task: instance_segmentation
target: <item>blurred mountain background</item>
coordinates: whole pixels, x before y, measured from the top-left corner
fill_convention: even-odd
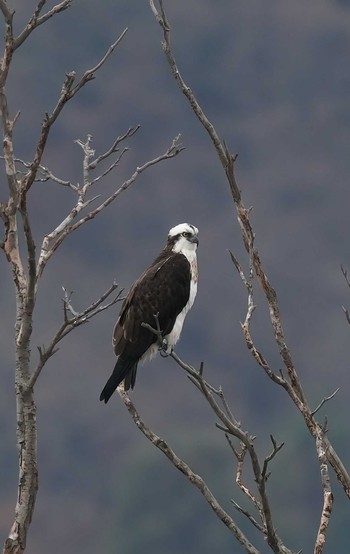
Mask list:
[[[31,160],[44,114],[55,106],[66,71],[76,70],[79,75],[94,65],[126,26],[128,35],[98,74],[65,109],[53,129],[43,163],[61,178],[82,182],[82,151],[74,141],[90,133],[99,154],[132,125],[141,124],[141,130],[126,144],[131,148],[116,171],[93,191],[107,197],[141,164],[165,151],[179,132],[186,149],[176,158],[149,169],[103,213],[67,239],[46,270],[38,299],[33,342],[33,364],[36,359],[35,345],[47,344],[62,320],[62,285],[73,291],[76,309],[86,307],[116,280],[126,289],[163,247],[169,227],[186,220],[200,228],[200,278],[198,295],[176,352],[195,367],[203,360],[208,381],[223,388],[235,415],[256,439],[261,457],[271,450],[269,435],[286,444],[272,464],[269,491],[278,532],[290,548],[311,552],[323,502],[314,443],[285,393],[272,385],[249,355],[239,327],[246,310],[246,292],[227,254],[230,248],[244,265],[246,261],[229,189],[211,144],[173,81],[161,50],[161,32],[145,0],[75,0],[70,9],[39,28],[15,55],[8,86],[11,113],[22,112],[15,128],[16,157]],[[179,0],[165,3],[172,28],[173,47],[181,71],[220,134],[239,156],[236,169],[246,206],[253,206],[252,219],[265,269],[278,293],[286,336],[307,396],[313,406],[340,386],[339,394],[321,410],[329,421],[329,436],[348,468],[350,464],[349,419],[349,329],[341,305],[350,306],[349,292],[339,267],[350,268],[349,236],[350,172],[350,4],[344,1],[210,0]],[[137,430],[116,394],[106,407],[97,398],[115,362],[111,346],[111,332],[119,310],[118,305],[69,335],[43,372],[35,389],[38,409],[39,493],[26,553],[96,553],[242,553],[241,549],[197,492]],[[268,548],[233,509],[230,498],[245,503],[234,484],[235,463],[211,411],[174,361],[160,358],[139,370],[136,390],[131,394],[144,420],[198,472],[263,553]],[[12,523],[17,484],[13,343],[15,308],[11,276],[3,256],[0,260],[1,335],[0,348],[2,383],[0,394],[0,538],[3,542]],[[76,201],[72,190],[49,182],[34,185],[30,197],[33,226],[37,243],[60,222]],[[349,504],[332,474],[335,504],[326,553],[349,552]],[[277,372],[281,366],[263,298],[257,293],[252,331],[257,345]],[[16,10],[15,29],[21,30],[37,3],[17,0],[8,4]],[[3,172],[0,200],[6,199],[6,180]]]

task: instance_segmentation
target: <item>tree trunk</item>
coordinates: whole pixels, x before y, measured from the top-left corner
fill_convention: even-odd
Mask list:
[[[19,473],[18,494],[15,512],[15,518],[9,535],[4,544],[3,554],[21,554],[25,551],[27,532],[32,518],[38,487],[37,458],[37,438],[36,415],[36,408],[32,391],[24,391],[20,385],[16,384],[17,424],[17,443],[19,454]]]

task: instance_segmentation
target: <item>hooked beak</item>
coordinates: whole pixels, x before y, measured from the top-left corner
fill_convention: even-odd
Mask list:
[[[199,240],[197,236],[195,235],[194,235],[189,238],[189,242],[196,244],[198,247],[199,241]]]

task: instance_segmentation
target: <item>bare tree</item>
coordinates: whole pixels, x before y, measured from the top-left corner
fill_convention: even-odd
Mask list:
[[[164,153],[143,163],[106,198],[102,199],[100,194],[92,195],[100,181],[116,168],[128,149],[125,144],[138,130],[140,126],[132,127],[117,137],[106,151],[97,156],[92,146],[92,137],[75,141],[82,150],[82,184],[64,180],[42,164],[42,160],[51,130],[67,103],[88,83],[92,80],[126,35],[126,28],[94,67],[85,71],[81,77],[77,77],[74,71],[67,73],[56,103],[52,110],[45,113],[33,158],[29,161],[20,159],[16,155],[16,144],[13,137],[13,130],[20,114],[11,115],[6,89],[7,79],[13,58],[19,49],[37,28],[70,6],[72,0],[64,0],[45,11],[46,0],[41,0],[23,30],[16,36],[13,30],[14,13],[9,8],[5,0],[0,0],[0,6],[6,31],[5,43],[0,70],[0,105],[2,116],[1,121],[3,132],[3,158],[8,188],[8,199],[0,204],[0,214],[3,225],[3,236],[0,244],[12,272],[16,301],[15,344],[15,381],[17,424],[17,444],[19,460],[18,489],[13,524],[4,545],[3,554],[19,554],[25,551],[27,535],[34,510],[38,486],[35,384],[47,362],[57,351],[61,341],[72,331],[121,300],[122,291],[116,292],[118,285],[114,283],[85,309],[79,312],[73,308],[70,293],[63,289],[63,322],[48,344],[39,348],[39,359],[36,364],[31,355],[33,320],[40,281],[49,261],[66,238],[85,223],[98,215],[134,183],[140,174],[159,162],[175,157],[182,150],[177,136]],[[63,220],[53,229],[40,238],[33,237],[31,215],[27,205],[32,186],[38,181],[43,182],[49,181],[72,190],[72,204]],[[104,161],[109,161],[109,165],[103,166]]]
[[[248,350],[272,384],[283,388],[295,407],[300,412],[313,440],[320,470],[320,487],[323,493],[323,504],[320,508],[319,527],[315,529],[314,554],[320,554],[324,551],[333,505],[333,497],[330,478],[330,469],[334,472],[346,496],[350,499],[350,476],[327,435],[327,421],[319,421],[316,416],[323,405],[334,397],[337,391],[323,398],[315,409],[311,408],[295,366],[283,329],[276,291],[266,274],[261,257],[255,243],[255,235],[249,216],[250,210],[245,207],[235,174],[236,155],[232,154],[199,104],[191,89],[183,79],[170,45],[170,26],[162,0],[156,4],[153,0],[149,0],[150,8],[163,33],[162,47],[172,74],[180,90],[185,96],[199,122],[208,134],[225,174],[232,196],[247,258],[248,272],[244,271],[236,256],[231,253],[232,261],[241,279],[247,295],[247,311],[242,330]],[[216,426],[223,432],[236,461],[236,483],[251,503],[251,510],[247,510],[232,500],[235,509],[248,518],[253,527],[259,531],[275,554],[292,554],[292,550],[285,544],[277,532],[267,490],[267,481],[270,474],[269,464],[283,446],[271,436],[272,450],[263,460],[259,459],[254,443],[254,437],[245,430],[230,409],[221,388],[216,388],[204,379],[203,364],[197,369],[181,360],[174,351],[171,356],[180,367],[186,371],[191,381],[201,393],[220,422]],[[127,393],[120,386],[119,393],[136,425],[153,445],[157,447],[188,480],[197,487],[216,515],[230,530],[245,551],[251,554],[256,554],[260,551],[243,532],[235,521],[222,507],[201,476],[194,473],[187,463],[178,456],[166,441],[155,434],[144,422]],[[256,287],[261,287],[271,322],[273,336],[279,352],[283,370],[274,369],[254,342],[250,328],[255,309],[254,294]],[[243,482],[243,469],[248,462],[254,476],[255,485],[254,490]],[[162,348],[160,328],[155,314],[155,326],[148,328],[159,336],[159,348]]]
[[[31,354],[33,319],[40,282],[48,263],[69,235],[99,214],[135,182],[140,174],[156,164],[176,156],[182,149],[177,136],[164,153],[143,163],[110,195],[103,198],[95,192],[102,179],[116,169],[128,150],[127,142],[139,130],[139,126],[132,127],[117,137],[103,153],[96,155],[90,135],[76,142],[82,153],[82,184],[61,178],[42,162],[51,130],[67,104],[97,73],[127,34],[126,28],[95,65],[78,78],[75,72],[67,72],[55,106],[45,114],[32,160],[24,160],[17,156],[13,130],[21,114],[10,114],[6,87],[13,56],[37,28],[68,8],[73,0],[63,0],[45,12],[46,0],[40,0],[23,30],[15,36],[13,29],[14,13],[9,9],[6,0],[0,0],[0,6],[6,31],[4,50],[0,70],[0,103],[3,133],[3,157],[8,191],[6,200],[0,204],[3,231],[0,244],[12,272],[16,300],[15,343],[15,380],[19,466],[17,499],[12,526],[4,545],[4,554],[24,552],[29,528],[34,511],[38,485],[35,385],[48,360],[56,353],[62,340],[72,331],[121,300],[122,292],[115,283],[83,310],[78,312],[73,306],[71,293],[63,288],[63,321],[47,345],[38,347],[39,357],[37,363]],[[256,246],[255,235],[250,219],[250,210],[245,207],[235,174],[236,156],[231,153],[182,77],[170,45],[170,25],[162,2],[149,1],[150,8],[163,33],[163,49],[174,79],[189,103],[199,122],[207,132],[223,169],[230,189],[247,257],[246,263],[241,265],[233,253],[231,257],[247,295],[247,308],[242,330],[248,349],[273,386],[281,387],[301,415],[314,443],[320,470],[320,488],[323,493],[323,503],[320,507],[319,527],[315,531],[314,554],[320,554],[324,551],[333,505],[330,472],[334,472],[346,495],[350,499],[350,477],[327,435],[327,423],[316,418],[320,408],[335,395],[324,396],[316,408],[311,408],[295,366],[283,329],[276,292],[265,272],[263,262]],[[209,383],[204,374],[204,363],[197,369],[172,352],[170,356],[186,373],[215,416],[218,430],[223,433],[235,464],[236,483],[251,505],[249,511],[232,500],[233,509],[247,518],[276,554],[293,554],[277,530],[269,496],[268,485],[271,464],[282,447],[272,435],[266,456],[260,458],[255,447],[254,435],[246,430],[231,409],[221,388]],[[221,504],[202,477],[177,455],[170,445],[147,426],[127,393],[120,387],[118,392],[137,427],[200,492],[215,514],[225,525],[246,552],[258,554],[260,550]],[[27,201],[35,182],[49,182],[72,190],[72,202],[61,222],[42,237],[34,237],[32,229],[32,220]],[[283,370],[274,368],[257,346],[251,333],[251,324],[255,310],[254,297],[257,287],[262,288],[271,322],[271,329],[279,352]],[[156,315],[155,324],[148,329],[161,337]],[[254,480],[252,486],[244,476],[250,470]]]

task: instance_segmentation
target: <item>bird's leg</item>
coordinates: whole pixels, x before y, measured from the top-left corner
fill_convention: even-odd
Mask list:
[[[162,357],[166,357],[169,356],[170,352],[168,350],[168,345],[167,338],[163,337],[159,322],[159,312],[156,314],[154,314],[154,319],[155,317],[157,331],[159,348],[158,349]]]
[[[160,328],[159,319],[159,313],[155,314],[154,315],[155,320],[156,324],[156,328],[154,328],[150,325],[147,323],[141,322],[141,326],[147,329],[151,332],[157,336],[158,349],[162,357],[166,357],[170,355],[172,350],[172,347],[169,352],[168,345],[168,343],[166,339],[165,337],[164,339],[162,332]]]
[[[143,322],[142,321],[141,326],[147,329],[151,332],[157,336],[157,340],[158,346],[160,351],[166,352],[167,348],[167,341],[163,337],[162,330],[161,332],[159,321],[159,311],[156,315],[155,313],[154,316],[156,324],[156,328],[154,328],[150,325],[147,323]]]

